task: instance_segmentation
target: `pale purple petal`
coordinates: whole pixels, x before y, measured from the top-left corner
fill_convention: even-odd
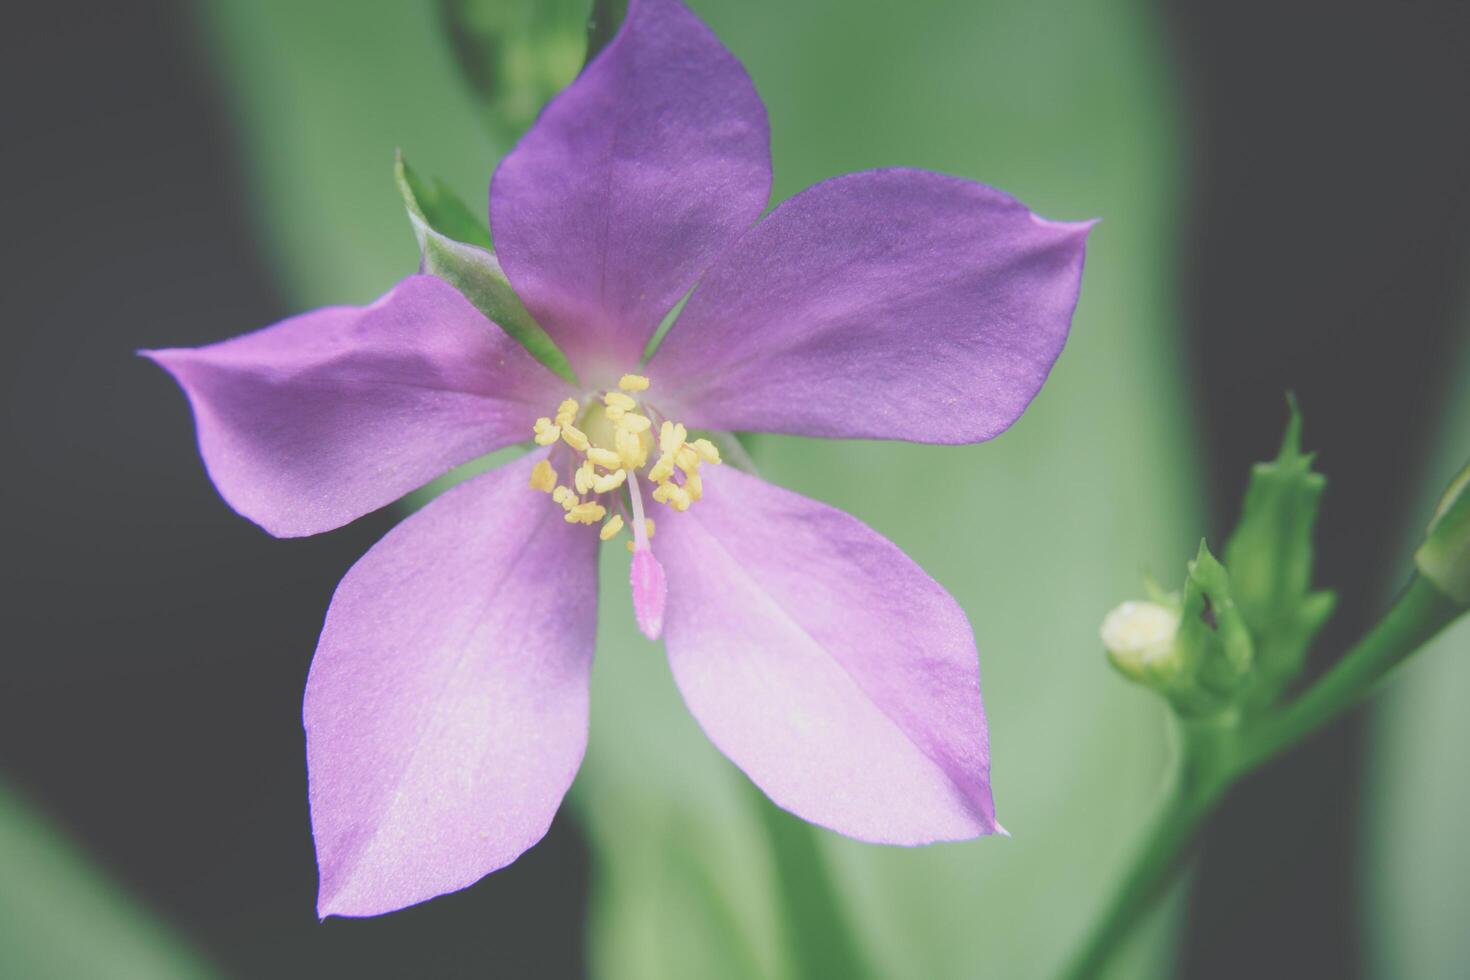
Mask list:
[[[675,680],[687,704],[711,740],[778,804],[802,818],[864,841],[909,845],[997,832],[988,779],[989,761],[976,650],[967,618],[951,597],[899,549],[851,516],[732,469],[705,467],[703,499],[685,513],[661,518],[655,546],[668,571],[669,595],[665,636]]]
[[[770,184],[769,133],[764,107],[744,70],[717,38],[676,0],[631,0],[621,32],[569,88],[557,97],[496,171],[491,188],[491,220],[498,256],[519,296],[565,353],[583,381],[596,385],[634,367],[662,318],[718,252],[759,217],[767,202]]]
[[[330,530],[387,504],[458,465],[528,437],[536,417],[553,411],[567,386],[482,315],[452,287],[429,275],[406,279],[369,307],[330,307],[288,319],[277,325],[206,347],[142,352],[170,372],[183,388],[193,406],[201,454],[215,487],[234,509],[278,537],[302,536]]]
[[[884,170],[851,175],[820,183],[780,206],[711,266],[648,367],[663,407],[691,426],[837,437],[887,438],[936,443],[965,443],[990,439],[1011,426],[1036,394],[1065,343],[1078,294],[1089,225],[1043,221],[1011,197],[975,182],[914,170]]]
[[[544,835],[583,758],[588,726],[588,687],[596,624],[596,533],[564,522],[562,509],[526,484],[539,452],[453,488],[395,528],[348,572],[333,599],[310,673],[304,705],[312,822],[320,871],[320,915],[378,915],[466,886],[511,862]]]

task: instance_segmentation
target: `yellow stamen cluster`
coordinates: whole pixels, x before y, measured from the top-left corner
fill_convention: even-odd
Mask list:
[[[680,512],[685,511],[702,496],[702,481],[699,471],[700,465],[706,462],[718,465],[721,461],[719,451],[708,439],[687,440],[687,429],[681,424],[665,421],[660,428],[659,439],[660,458],[649,471],[648,478],[657,486],[652,495],[654,500],[665,504]],[[676,468],[684,475],[682,485],[673,481]]]
[[[549,493],[564,509],[567,523],[598,524],[609,514],[608,508],[594,499],[597,495],[616,493],[646,466],[655,444],[652,420],[633,395],[648,390],[650,383],[647,377],[629,374],[620,379],[617,390],[605,391],[599,403],[589,405],[582,420],[587,432],[576,425],[584,406],[573,398],[563,400],[554,416],[536,419],[533,440],[542,447],[564,443],[579,458],[568,485],[559,485],[556,467],[547,459],[536,463],[529,480],[531,488]],[[654,485],[653,499],[678,511],[685,511],[702,496],[701,463],[720,464],[719,450],[707,439],[689,440],[686,426],[665,420],[659,427],[657,437],[658,459],[644,476]],[[614,513],[598,532],[605,542],[617,536],[625,525],[623,516]],[[654,522],[646,519],[646,536],[653,537]]]

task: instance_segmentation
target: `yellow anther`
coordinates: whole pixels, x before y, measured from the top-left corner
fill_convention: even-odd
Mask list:
[[[687,436],[687,429],[681,424],[665,421],[660,428],[659,441],[660,450],[666,454],[676,453],[683,445]]]
[[[595,493],[601,494],[614,490],[625,482],[627,474],[625,470],[619,469],[609,475],[597,478],[594,482],[593,488]]]
[[[597,475],[590,460],[585,462],[579,467],[574,475],[574,481],[578,494],[586,494],[592,486]]]
[[[619,515],[613,515],[602,527],[599,533],[600,539],[605,542],[610,540],[618,534],[622,529],[624,525],[623,518]]]
[[[659,485],[652,495],[654,500],[668,505],[681,512],[687,510],[693,501],[691,494],[684,488],[671,482],[667,482]]]
[[[612,406],[605,409],[605,413],[608,420],[612,422],[618,422],[623,418],[627,411],[623,408],[618,406]]]
[[[698,454],[702,461],[713,464],[721,463],[721,457],[718,449],[709,439],[701,438],[687,444]]]
[[[622,392],[610,391],[604,395],[603,402],[609,408],[616,408],[625,411],[631,411],[637,407],[637,402],[632,398]]]
[[[632,412],[627,412],[619,422],[620,427],[632,433],[641,433],[650,429],[652,421],[645,416]]]
[[[642,437],[620,428],[614,431],[615,447],[624,467],[636,470],[643,466],[647,458],[647,445]]]
[[[635,546],[635,542],[631,540],[625,542],[626,547],[630,554],[636,552]]]
[[[675,461],[679,468],[687,474],[697,472],[700,462],[700,456],[687,444],[680,447],[675,455]]]
[[[531,473],[529,484],[531,488],[546,492],[552,492],[556,485],[556,473],[547,460],[541,460],[536,464]]]
[[[702,497],[702,479],[698,471],[687,473],[684,487],[690,497],[694,501],[699,501]]]
[[[562,401],[559,406],[554,420],[558,425],[567,426],[574,422],[580,406],[576,399],[569,398]]]
[[[580,452],[587,450],[590,444],[587,436],[580,430],[569,424],[560,426],[562,439],[572,448]]]
[[[576,505],[567,512],[565,520],[569,523],[575,523],[592,524],[600,522],[607,512],[605,507],[594,502],[589,502]]]
[[[549,418],[543,417],[536,420],[534,427],[534,438],[536,443],[543,446],[548,446],[557,442],[560,437],[560,427],[553,424]]]
[[[619,381],[619,388],[625,391],[636,392],[648,389],[650,381],[647,377],[633,374],[624,374]]]
[[[564,504],[568,498],[573,496],[572,492],[567,486],[556,486],[552,492],[552,499],[557,503]]]
[[[623,464],[621,458],[616,452],[599,447],[592,447],[587,450],[587,459],[597,465],[609,470],[621,468]]]
[[[661,483],[667,480],[673,475],[675,464],[674,454],[665,451],[647,474],[649,478],[653,483]]]

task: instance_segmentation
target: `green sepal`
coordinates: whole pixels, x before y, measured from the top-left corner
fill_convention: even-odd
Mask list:
[[[1230,701],[1248,684],[1254,662],[1254,646],[1250,631],[1233,594],[1231,576],[1202,541],[1196,558],[1189,563],[1183,595],[1180,626],[1175,645],[1183,674],[1193,686],[1224,701]]]
[[[419,230],[422,226],[452,240],[493,251],[493,245],[489,229],[484,222],[472,212],[445,183],[437,178],[427,182],[408,166],[400,149],[395,155],[395,179],[422,244],[424,231]]]
[[[420,247],[423,271],[450,283],[489,319],[524,346],[534,357],[560,376],[575,384],[576,379],[566,358],[518,298],[490,247],[490,234],[462,202],[438,180],[430,185],[413,172],[399,151],[395,161],[395,177]]]
[[[1446,595],[1460,604],[1470,604],[1470,464],[1453,479],[1443,496],[1427,530],[1425,540],[1415,552],[1415,562],[1421,574]]]
[[[1314,553],[1312,539],[1325,477],[1311,469],[1314,455],[1301,452],[1302,419],[1294,398],[1289,398],[1290,418],[1276,459],[1254,464],[1239,521],[1224,550],[1224,560],[1229,569],[1235,601],[1251,626],[1260,634],[1293,619],[1296,608],[1305,598],[1311,586]]]
[[[1331,592],[1311,591],[1314,561],[1313,533],[1326,478],[1312,469],[1314,454],[1301,451],[1302,417],[1294,398],[1288,395],[1289,419],[1276,459],[1254,465],[1239,521],[1223,552],[1235,601],[1255,640],[1256,679],[1246,699],[1248,707],[1262,707],[1275,700],[1301,671],[1312,643],[1336,605]]]

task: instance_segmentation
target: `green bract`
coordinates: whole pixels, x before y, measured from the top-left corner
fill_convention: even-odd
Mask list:
[[[1314,556],[1312,537],[1325,478],[1311,469],[1314,455],[1301,453],[1301,416],[1294,399],[1289,399],[1290,418],[1276,459],[1253,466],[1240,521],[1226,545],[1224,556],[1238,606],[1257,644],[1256,679],[1246,697],[1249,707],[1261,707],[1274,701],[1301,670],[1311,644],[1335,607],[1335,595],[1326,591],[1310,591]]]
[[[576,381],[565,357],[517,297],[492,250],[489,231],[442,182],[425,183],[407,164],[401,152],[396,157],[395,176],[421,249],[423,271],[450,283],[490,320],[498,325],[549,368],[568,380]]]
[[[1233,597],[1230,576],[1202,541],[1196,558],[1189,563],[1185,585],[1181,623],[1175,645],[1188,669],[1191,696],[1187,704],[1175,699],[1176,706],[1186,714],[1186,706],[1196,711],[1222,707],[1231,703],[1248,681],[1254,658],[1252,638]]]
[[[1449,597],[1462,604],[1470,604],[1470,464],[1453,480],[1443,496],[1427,530],[1425,539],[1415,554],[1415,561],[1421,573]]]

